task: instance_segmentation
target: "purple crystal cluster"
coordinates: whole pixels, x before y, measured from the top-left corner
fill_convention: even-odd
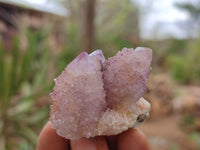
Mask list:
[[[57,132],[57,134],[68,139],[78,139],[84,137],[88,138],[100,135],[112,135],[120,133],[141,123],[149,113],[150,105],[142,96],[146,88],[146,83],[149,75],[152,56],[152,49],[139,47],[135,49],[131,49],[123,48],[117,55],[106,60],[101,50],[97,50],[90,54],[83,52],[72,61],[65,69],[58,78],[55,79],[55,84],[54,91],[50,94],[53,101],[53,105],[51,105],[50,119],[54,128]]]

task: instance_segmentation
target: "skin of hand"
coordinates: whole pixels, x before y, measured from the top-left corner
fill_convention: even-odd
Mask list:
[[[50,123],[49,121],[44,127],[41,132],[39,136],[37,148],[37,150],[150,150],[149,145],[143,133],[140,131],[136,129],[130,129],[118,135],[110,136],[100,136],[93,138],[90,139],[82,138],[78,140],[68,140],[64,138],[57,135],[56,131],[52,127],[51,121]]]

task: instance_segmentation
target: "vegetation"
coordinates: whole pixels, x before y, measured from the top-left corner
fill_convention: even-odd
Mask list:
[[[35,149],[37,138],[36,129],[42,127],[43,123],[47,121],[48,115],[48,106],[42,107],[36,107],[35,104],[37,99],[48,92],[50,88],[52,83],[47,78],[48,73],[49,53],[48,48],[42,41],[43,38],[40,32],[32,33],[27,33],[28,41],[28,47],[24,52],[20,48],[20,42],[19,38],[15,38],[13,42],[13,49],[10,51],[4,51],[1,43],[0,48],[0,101],[0,149],[2,150],[13,149],[13,147],[19,147],[20,150],[27,149]]]
[[[200,134],[197,132],[192,132],[189,136],[188,138],[196,143],[197,145],[198,150],[200,149]]]
[[[65,39],[64,44],[60,45],[58,49],[53,49],[49,38],[54,31],[54,24],[49,25],[48,30],[44,30],[44,28],[31,31],[27,29],[23,30],[27,41],[27,46],[24,50],[21,46],[22,39],[19,36],[13,39],[12,49],[8,50],[4,49],[2,41],[0,45],[0,150],[8,150],[12,149],[27,150],[32,150],[36,148],[37,139],[39,132],[49,117],[49,111],[50,99],[48,95],[51,91],[53,87],[53,79],[79,54],[81,49],[80,42],[78,14],[78,5],[77,1],[72,1],[68,0],[67,6],[73,14],[69,18],[60,18],[64,22],[62,28]],[[190,85],[200,86],[200,38],[176,39],[167,39],[159,41],[143,41],[139,38],[138,15],[139,11],[137,6],[130,0],[120,1],[122,0],[115,0],[105,1],[103,0],[96,4],[97,10],[95,20],[96,30],[95,32],[96,40],[94,44],[95,49],[102,49],[106,57],[113,56],[116,52],[124,47],[130,47],[145,46],[153,49],[153,60],[152,69],[153,75],[161,73],[170,74],[171,78],[176,84],[181,86]],[[190,13],[196,21],[200,15],[198,5],[194,8],[189,5],[179,5],[179,7]],[[190,114],[184,117],[180,124],[184,129],[188,129],[192,127],[195,121],[195,117]],[[189,137],[199,145],[199,133],[195,131]],[[170,147],[171,150],[176,150],[180,149],[177,144]],[[160,83],[160,87],[165,83]],[[60,0],[64,3],[66,1]]]
[[[184,44],[180,44],[183,46],[178,46],[181,48],[177,48],[173,50],[173,46],[170,50],[169,53],[166,58],[166,62],[169,66],[169,70],[176,81],[181,82],[179,83],[187,84],[191,83],[196,84],[200,84],[200,69],[199,64],[200,66],[200,61],[198,58],[199,55],[200,57],[200,51],[199,38],[198,40],[192,41]],[[178,49],[181,52],[177,52]],[[178,41],[177,44],[179,44]]]

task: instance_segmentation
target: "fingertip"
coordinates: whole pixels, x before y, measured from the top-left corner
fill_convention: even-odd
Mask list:
[[[54,149],[59,150],[68,150],[68,147],[69,141],[64,138],[57,135],[56,130],[52,128],[52,125],[50,121],[44,126],[44,127],[41,132],[38,139],[37,150],[56,150]]]
[[[71,149],[74,150],[109,150],[105,139],[104,137],[98,136],[100,137],[96,137],[92,139],[82,138],[78,140],[72,140],[70,141]]]
[[[95,141],[93,141],[90,139],[84,138],[82,138],[78,140],[70,140],[70,145],[72,150],[96,150],[96,146],[94,142]]]
[[[118,140],[117,147],[118,145],[118,150],[150,150],[148,142],[145,137],[143,133],[140,131],[136,129],[130,129],[124,132],[119,135],[118,136]]]

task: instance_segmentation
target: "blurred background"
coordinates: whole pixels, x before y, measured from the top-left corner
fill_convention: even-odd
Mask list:
[[[144,97],[149,100],[152,106],[151,116],[141,127],[148,139],[152,150],[200,150],[200,35],[200,0],[194,0],[102,0],[0,0],[0,150],[35,150],[38,136],[44,124],[48,121],[51,100],[49,95],[54,85],[53,78],[57,77],[70,61],[74,59],[81,51],[85,51],[90,52],[96,49],[102,49],[107,58],[113,56],[124,47],[133,47],[142,46],[153,48],[153,54],[152,71]]]

